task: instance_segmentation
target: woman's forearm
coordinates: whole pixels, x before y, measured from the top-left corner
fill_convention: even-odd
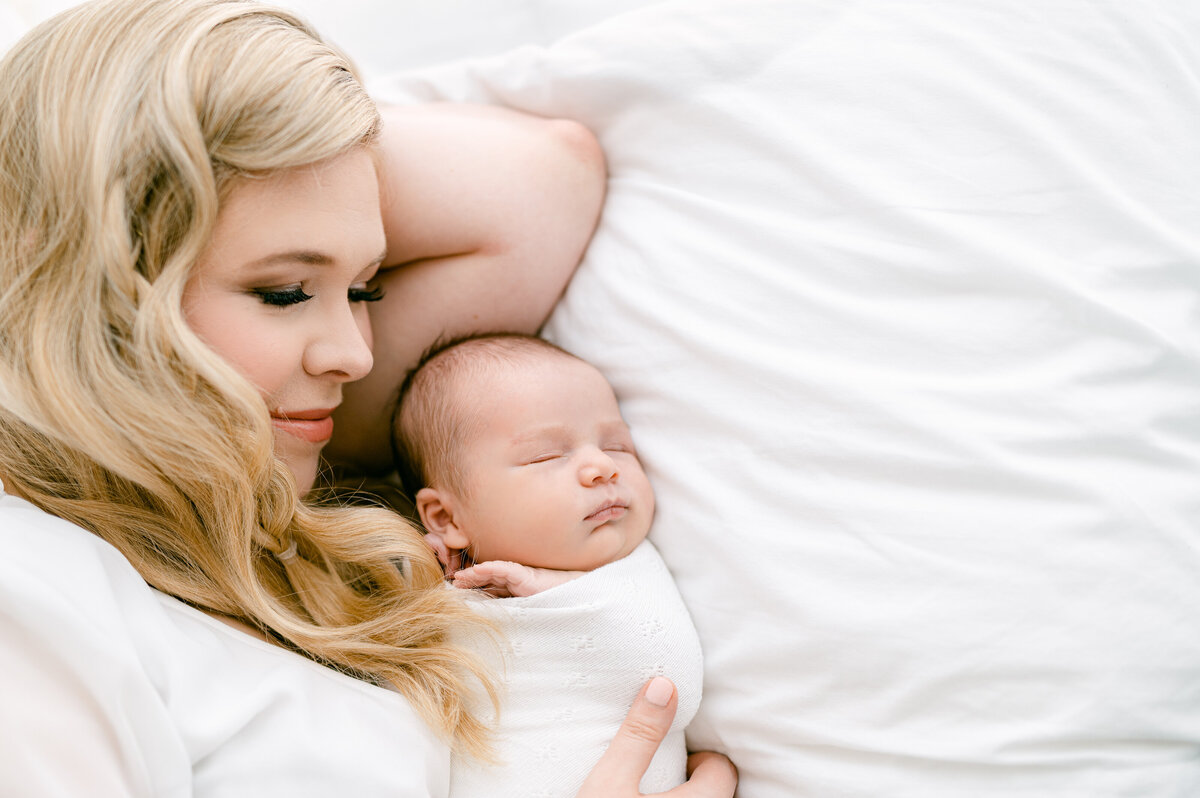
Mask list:
[[[603,155],[593,135],[576,122],[538,118],[499,108],[477,106],[431,105],[383,109],[380,179],[388,258],[381,279],[387,295],[372,307],[375,363],[371,376],[347,389],[346,400],[336,417],[337,433],[327,452],[333,459],[354,463],[372,472],[389,467],[388,408],[405,373],[434,340],[480,331],[505,330],[535,332],[546,319],[581,258],[597,222],[604,197],[606,175]]]

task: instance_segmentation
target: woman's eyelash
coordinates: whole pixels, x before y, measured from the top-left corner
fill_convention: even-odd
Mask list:
[[[313,296],[304,292],[300,286],[288,288],[276,289],[253,289],[252,293],[258,296],[264,304],[275,306],[288,306],[298,304],[313,298]]]
[[[278,289],[253,289],[252,292],[265,304],[275,306],[288,306],[298,304],[313,298],[312,294],[307,294],[300,286],[288,288]],[[383,298],[385,292],[380,286],[368,289],[352,288],[348,291],[348,297],[351,302],[375,302]]]
[[[348,295],[351,302],[376,302],[383,298],[385,293],[383,287],[377,286],[372,288],[366,289],[351,288]]]

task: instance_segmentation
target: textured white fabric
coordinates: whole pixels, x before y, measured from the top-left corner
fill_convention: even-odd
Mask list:
[[[646,541],[625,558],[534,596],[483,600],[475,606],[501,624],[508,648],[502,661],[495,659],[496,668],[504,673],[503,694],[496,751],[502,765],[492,767],[462,757],[452,760],[451,798],[572,798],[611,740],[642,685],[654,676],[669,674],[675,682],[679,698],[674,724],[640,785],[644,793],[657,793],[684,781],[687,753],[683,729],[696,713],[701,698],[702,660],[697,634],[673,580],[656,549]],[[495,657],[495,647],[481,643],[479,652]]]
[[[625,15],[557,43],[378,83],[385,98],[471,98],[581,119],[597,132],[610,160],[609,200],[589,254],[547,330],[556,341],[598,365],[614,384],[659,498],[653,539],[676,578],[705,646],[705,692],[690,742],[729,752],[741,771],[740,798],[953,796],[1158,797],[1200,795],[1200,5],[1191,0],[727,0],[688,0]]]
[[[357,681],[248,635],[148,587],[118,551],[82,529],[44,513],[23,501],[0,493],[0,671],[4,684],[0,700],[0,795],[45,798],[324,798],[347,795],[386,798],[438,798],[447,794],[450,756],[398,694]]]

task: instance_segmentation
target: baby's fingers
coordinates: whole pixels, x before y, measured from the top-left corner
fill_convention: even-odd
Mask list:
[[[476,587],[481,585],[490,583],[490,576],[476,569],[475,565],[455,572],[452,578],[456,585],[462,587]]]
[[[511,596],[508,586],[512,579],[511,569],[521,567],[510,563],[494,561],[486,563],[480,563],[456,572],[453,577],[453,583],[455,587],[467,589],[482,588],[496,596]]]

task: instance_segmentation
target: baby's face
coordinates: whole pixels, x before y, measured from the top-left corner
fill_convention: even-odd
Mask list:
[[[567,570],[590,570],[629,554],[647,536],[654,512],[654,497],[609,384],[593,366],[569,358],[553,356],[498,370],[471,390],[478,390],[478,432],[465,444],[462,459],[466,496],[461,496],[456,522],[469,537],[474,561],[505,560],[537,567]]]

